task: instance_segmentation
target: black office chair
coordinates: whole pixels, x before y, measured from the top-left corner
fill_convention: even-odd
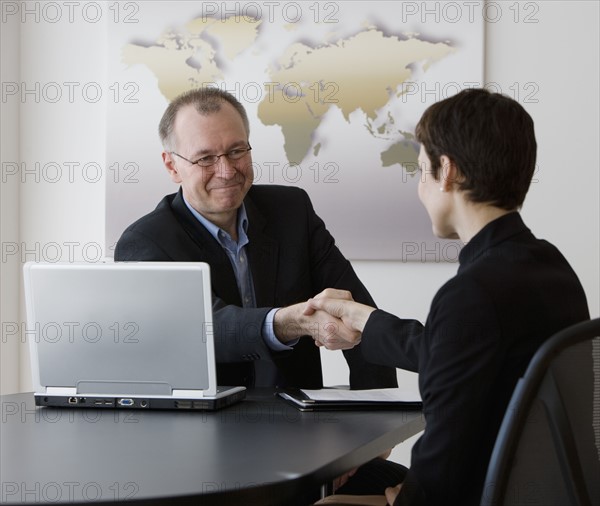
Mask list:
[[[520,505],[559,506],[600,506],[600,336],[600,318],[574,325],[554,335],[534,355],[524,375],[517,384],[498,434],[488,469],[481,502],[481,506]]]

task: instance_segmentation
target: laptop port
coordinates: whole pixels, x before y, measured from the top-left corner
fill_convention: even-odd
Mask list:
[[[121,406],[133,406],[134,404],[134,403],[133,399],[129,398],[121,398],[123,399],[118,399],[117,403]]]
[[[175,407],[179,409],[188,409],[192,408],[192,402],[190,401],[175,401]]]
[[[78,401],[77,397],[69,397],[68,399],[68,403],[71,404],[77,404],[78,402]]]

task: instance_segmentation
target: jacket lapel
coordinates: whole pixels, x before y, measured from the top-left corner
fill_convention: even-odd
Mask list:
[[[249,243],[247,248],[249,260],[255,292],[257,307],[271,307],[275,306],[276,294],[277,289],[276,282],[276,275],[278,268],[278,242],[266,234],[265,230],[267,223],[264,217],[256,207],[249,196],[246,196],[245,203],[249,224],[248,231]]]
[[[194,259],[210,264],[211,274],[211,282],[215,295],[231,304],[241,306],[242,304],[233,268],[229,259],[218,242],[212,236],[198,221],[191,213],[183,200],[181,188],[172,201],[171,207],[178,220],[190,238],[192,243],[191,247],[194,251]]]

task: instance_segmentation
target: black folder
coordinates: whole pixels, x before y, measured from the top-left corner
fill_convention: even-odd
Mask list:
[[[422,403],[418,394],[404,390],[391,388],[387,389],[351,391],[342,389],[324,389],[317,391],[294,389],[288,389],[277,393],[280,397],[301,411],[318,411],[380,409],[422,409]],[[318,392],[314,397],[311,392]]]

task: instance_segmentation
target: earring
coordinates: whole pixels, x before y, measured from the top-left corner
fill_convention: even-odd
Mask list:
[[[444,188],[440,186],[439,188],[440,192],[445,192]]]

